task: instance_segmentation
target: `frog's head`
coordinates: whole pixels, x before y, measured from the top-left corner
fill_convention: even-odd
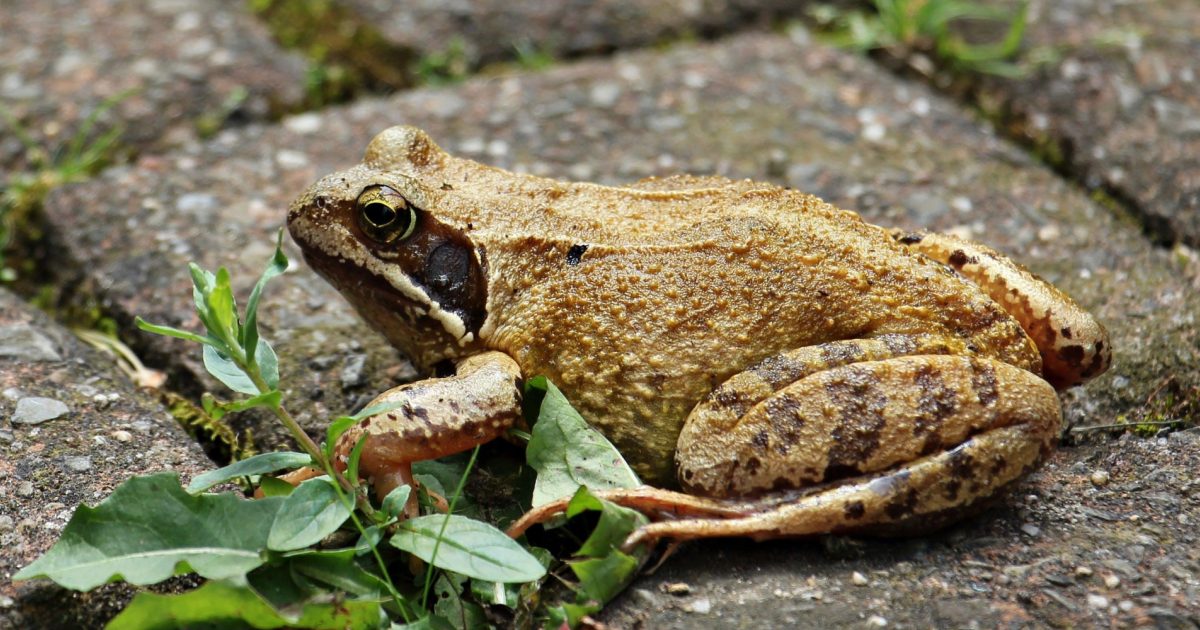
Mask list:
[[[423,131],[410,127],[393,127],[377,135],[368,147],[362,164],[322,178],[293,202],[288,214],[288,228],[311,267],[340,291],[372,325],[424,369],[466,353],[475,344],[486,313],[486,256],[474,243],[459,218],[443,212],[446,192],[436,176],[443,163],[451,159]]]

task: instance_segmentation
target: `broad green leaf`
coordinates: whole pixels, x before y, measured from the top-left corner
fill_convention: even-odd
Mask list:
[[[178,329],[169,326],[152,324],[137,316],[135,322],[138,328],[144,331],[159,335],[177,338],[202,344],[212,344],[212,339],[191,332]]]
[[[236,302],[234,298],[228,271],[225,267],[220,267],[215,278],[215,283],[211,291],[205,296],[211,320],[218,328],[209,332],[231,344],[238,343],[241,337],[236,309]]]
[[[177,574],[193,571],[209,579],[238,578],[261,564],[270,525],[283,500],[274,497],[250,502],[228,494],[189,495],[181,488],[176,472],[130,478],[96,507],[79,506],[57,543],[46,553],[13,577],[18,580],[46,577],[69,589],[88,590],[116,578],[138,585],[153,584]]]
[[[320,603],[306,603],[290,616],[278,611],[250,588],[213,580],[194,590],[182,594],[162,595],[147,592],[139,593],[127,607],[107,626],[107,630],[165,630],[184,627],[225,628],[249,627],[263,629],[302,627],[316,629],[369,629],[378,627],[381,613],[380,603],[369,600],[348,600]]]
[[[399,517],[403,514],[404,508],[410,496],[412,490],[411,486],[404,484],[393,489],[384,499],[381,506],[382,511],[390,516]]]
[[[257,387],[246,373],[231,359],[210,345],[205,345],[203,349],[203,360],[206,370],[221,382],[231,389],[240,393],[251,395],[256,395],[260,393]]]
[[[350,511],[339,496],[333,482],[326,477],[319,477],[302,482],[291,494],[284,498],[271,526],[267,542],[268,548],[278,551],[289,551],[313,545],[338,529],[350,515]]]
[[[328,425],[326,433],[326,439],[323,450],[325,456],[329,461],[334,461],[334,451],[338,438],[357,422],[353,417],[347,416],[341,416]]]
[[[589,597],[605,604],[622,591],[632,580],[636,573],[639,563],[637,559],[620,551],[614,551],[604,557],[568,562],[570,567],[580,581],[580,590]]]
[[[535,507],[559,498],[573,495],[581,485],[596,490],[631,487],[641,484],[638,478],[614,446],[598,431],[593,428],[575,411],[557,388],[543,378],[533,386],[546,385],[546,392],[537,421],[532,428],[532,436],[526,454],[528,464],[538,472],[533,494],[532,503]]]
[[[272,452],[257,455],[215,470],[204,473],[195,477],[187,487],[188,493],[197,494],[221,483],[227,482],[237,478],[263,474],[285,469],[290,469],[308,465],[312,462],[311,457],[304,453],[290,452]]]
[[[281,250],[283,230],[279,229],[274,253],[252,291],[247,303],[245,321],[242,331],[242,346],[249,349],[258,349],[259,334],[257,322],[257,312],[262,293],[267,283],[273,278],[283,273],[287,268],[288,260]],[[256,353],[248,358],[252,362],[259,359]]]
[[[262,475],[258,481],[258,488],[262,491],[263,495],[268,497],[275,496],[282,497],[290,495],[295,490],[295,486],[284,480],[267,475]]]
[[[304,550],[300,552],[287,554],[287,560],[293,572],[361,598],[381,599],[387,597],[387,587],[379,577],[363,569],[355,560],[355,550],[351,548],[335,550]]]
[[[463,589],[467,579],[463,576],[451,573],[444,573],[439,576],[434,585],[435,600],[434,605],[434,614],[445,619],[459,630],[472,630],[487,626],[487,619],[482,608],[473,602],[463,599]]]
[[[276,354],[272,347],[265,339],[258,337],[257,341],[256,362],[259,372],[268,387],[272,389],[277,389],[279,381],[278,359]]]
[[[354,548],[356,555],[363,555],[370,552],[372,547],[378,547],[384,536],[385,532],[385,527],[391,523],[391,518],[387,522],[375,525],[371,525],[366,527],[356,543]]]
[[[405,624],[393,624],[390,630],[455,630],[455,626],[445,619],[437,615],[429,615],[411,623]]]
[[[546,571],[537,559],[498,529],[485,523],[456,515],[428,515],[402,522],[390,542],[393,546],[411,553],[435,566],[471,577],[498,582],[523,582],[539,579]],[[437,540],[445,525],[440,545]],[[433,552],[436,545],[437,550],[436,559]]]
[[[581,487],[569,503],[566,514],[570,518],[586,511],[600,511],[600,517],[595,528],[578,551],[578,556],[599,557],[607,555],[619,549],[626,538],[638,528],[648,523],[647,517],[639,512],[596,497],[590,493],[586,487]]]

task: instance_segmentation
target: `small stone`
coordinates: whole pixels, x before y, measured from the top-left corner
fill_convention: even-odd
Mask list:
[[[340,375],[340,380],[343,390],[348,390],[360,387],[366,384],[365,367],[366,356],[361,354],[348,357],[343,365]]]
[[[708,614],[711,610],[712,607],[711,602],[708,598],[699,598],[684,607],[687,611],[699,614]]]
[[[878,627],[880,628],[888,626],[888,621],[884,617],[877,615],[871,615],[866,621],[866,625],[873,627]]]
[[[1120,578],[1114,574],[1110,574],[1104,577],[1104,583],[1106,587],[1112,589],[1118,587],[1120,584]]]
[[[64,458],[64,463],[67,468],[74,472],[86,472],[92,468],[92,462],[90,457],[86,456],[69,456]]]
[[[123,430],[117,430],[112,433],[113,438],[120,442],[128,442],[132,440],[132,435],[129,431]]]
[[[58,418],[70,412],[67,405],[56,399],[40,397],[26,397],[17,401],[16,408],[11,418],[11,422],[15,424],[37,424]]]
[[[663,591],[671,595],[682,596],[690,594],[690,585],[683,582],[675,582],[671,583],[663,583]]]
[[[26,322],[0,326],[0,357],[19,359],[37,362],[54,361],[60,361],[61,357],[54,343],[48,338]]]
[[[14,526],[14,522],[11,516],[5,515],[0,515],[0,532],[12,530]]]
[[[16,493],[19,497],[28,498],[34,494],[34,489],[33,484],[29,481],[24,481],[17,485]]]
[[[1133,601],[1129,600],[1123,600],[1118,603],[1118,609],[1124,612],[1128,612],[1132,610],[1135,605]]]
[[[1108,472],[1103,470],[1097,470],[1092,473],[1090,477],[1091,483],[1098,487],[1106,486],[1110,480],[1110,476]]]
[[[1075,568],[1074,572],[1075,576],[1081,578],[1085,578],[1089,577],[1093,575],[1093,571],[1089,567],[1081,565]]]
[[[1026,523],[1021,526],[1021,531],[1030,536],[1035,537],[1040,535],[1041,531],[1039,527],[1031,523]]]
[[[1109,602],[1107,598],[1101,595],[1089,593],[1087,597],[1087,602],[1089,607],[1099,609],[1107,608]]]
[[[866,586],[869,582],[868,578],[860,572],[856,571],[851,574],[851,581],[854,585],[861,586]]]

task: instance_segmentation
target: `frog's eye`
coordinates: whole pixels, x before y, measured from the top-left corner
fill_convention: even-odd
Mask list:
[[[412,234],[416,225],[416,208],[393,189],[383,186],[373,186],[363,191],[357,201],[359,226],[366,235],[375,241],[386,244],[406,238]]]

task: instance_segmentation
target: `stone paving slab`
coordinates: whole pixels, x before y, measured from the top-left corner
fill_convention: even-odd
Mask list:
[[[130,475],[173,469],[188,477],[213,466],[151,393],[139,390],[117,369],[111,359],[94,350],[7,291],[0,288],[0,451],[0,615],[1,628],[98,627],[129,601],[134,589],[114,584],[87,595],[70,592],[43,581],[11,583],[10,576],[50,548],[79,503],[97,504]]]
[[[1055,145],[1048,155],[1061,160],[1091,188],[1102,188],[1133,204],[1153,233],[1164,240],[1200,245],[1200,13],[1194,0],[1163,0],[1148,2],[1124,0],[1032,1],[1026,43],[1028,51],[1055,51],[1058,58],[1022,80],[989,79],[982,82],[984,107],[1000,109],[1026,137]]]
[[[299,58],[278,48],[265,30],[238,1],[214,0],[198,3],[176,0],[0,0],[0,106],[9,111],[38,144],[50,150],[70,140],[81,123],[104,101],[130,89],[136,91],[99,120],[103,129],[120,123],[125,129],[120,141],[136,149],[160,149],[196,136],[199,118],[242,121],[258,119],[298,106],[304,97],[306,64]],[[0,117],[0,168],[25,166],[25,148]]]
[[[768,179],[813,192],[882,224],[950,230],[982,239],[1015,257],[1072,294],[1111,328],[1116,358],[1112,371],[1087,387],[1066,394],[1066,416],[1074,422],[1105,423],[1139,405],[1171,374],[1184,391],[1200,382],[1195,318],[1200,309],[1200,282],[1195,263],[1149,244],[1131,222],[1121,221],[956,107],[922,86],[904,83],[865,60],[813,45],[801,30],[791,35],[735,37],[715,44],[566,65],[539,74],[476,79],[451,89],[423,90],[289,119],[278,126],[253,126],[220,134],[213,141],[109,171],[93,182],[58,190],[47,202],[47,214],[65,267],[72,262],[113,315],[127,327],[134,314],[165,323],[195,327],[184,264],[228,265],[244,296],[270,252],[270,242],[290,199],[318,176],[356,162],[372,134],[394,123],[420,125],[449,150],[510,169],[575,179],[616,182],[681,171]],[[262,321],[281,354],[289,403],[311,431],[320,432],[329,414],[343,411],[405,375],[405,364],[356,321],[334,291],[302,266],[285,275],[266,297]],[[754,557],[762,567],[742,576],[747,594],[770,587],[766,571],[802,585],[828,558],[798,567],[766,554]],[[167,340],[141,337],[137,342],[152,360],[166,361],[184,374],[199,379],[198,352]],[[1012,554],[1021,517],[1011,509],[999,511],[998,535],[971,534],[989,554]],[[998,587],[990,601],[1045,620],[1048,595]],[[1071,621],[1090,624],[1108,617],[1110,610],[1089,608],[1082,595],[1069,593]],[[1161,605],[1180,615],[1180,604],[1155,592],[1136,598],[1125,618]],[[1068,450],[1057,459],[1065,469],[1101,457],[1102,445]],[[1050,477],[1046,500],[1078,489],[1071,477]],[[693,582],[719,578],[712,563],[681,569]],[[776,608],[745,610],[761,622],[781,620]],[[1183,502],[1182,489],[1161,482],[1153,488]],[[1055,539],[1060,546],[1089,547],[1089,540]],[[359,379],[342,379],[347,366],[362,366]],[[1196,568],[1170,555],[1192,581]],[[647,608],[628,598],[616,611]],[[1152,470],[1131,459],[1135,478]]]
[[[782,0],[574,0],[558,2],[508,2],[504,0],[421,0],[399,3],[388,0],[339,0],[360,15],[392,43],[426,56],[447,52],[456,38],[461,43],[466,61],[472,65],[515,58],[518,46],[559,57],[573,57],[657,44],[676,38],[727,32],[744,25],[768,26],[775,18],[800,16],[808,3]]]

